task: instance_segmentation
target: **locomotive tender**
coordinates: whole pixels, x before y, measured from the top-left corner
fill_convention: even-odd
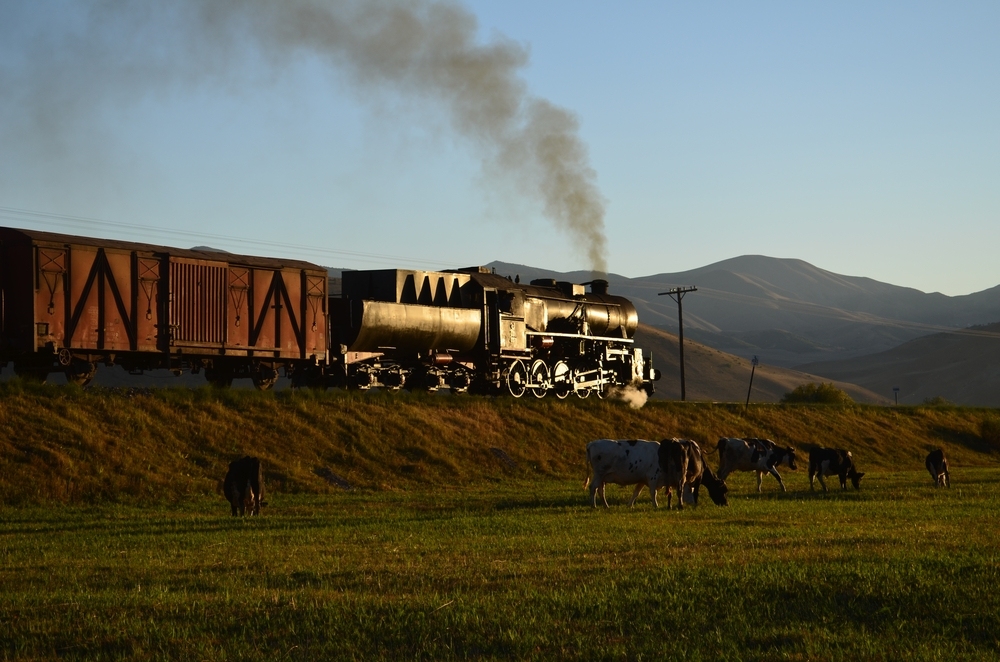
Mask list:
[[[209,382],[224,387],[238,377],[249,377],[260,390],[273,387],[282,368],[294,386],[439,390],[536,396],[603,395],[609,388],[630,386],[651,392],[659,374],[633,341],[639,317],[628,299],[607,294],[607,281],[594,279],[588,286],[542,279],[525,286],[481,267],[439,272],[393,269],[343,272],[341,295],[329,296],[327,269],[307,262],[80,237],[0,227],[0,368],[13,361],[15,374],[43,381],[51,372],[64,372],[68,380],[84,386],[94,378],[97,363],[120,364],[131,373],[166,368],[176,373],[204,371]]]

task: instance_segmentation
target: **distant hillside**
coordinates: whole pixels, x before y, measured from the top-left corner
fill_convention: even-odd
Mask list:
[[[746,401],[750,384],[751,359],[735,356],[685,338],[685,372],[686,396],[689,401],[737,402],[742,403]],[[784,395],[799,385],[832,381],[856,401],[863,403],[888,404],[891,400],[856,384],[762,363],[754,370],[753,386],[750,395],[750,402],[779,402]],[[680,399],[679,357],[678,338],[674,334],[640,323],[635,342],[647,353],[652,350],[654,367],[664,374],[656,384],[656,398],[675,400]]]
[[[693,285],[699,289],[683,299],[685,336],[721,350],[747,357],[757,354],[766,364],[790,367],[810,362],[842,359],[884,351],[922,335],[1000,321],[1000,286],[979,293],[954,297],[886,284],[868,278],[845,276],[820,269],[800,260],[745,255],[686,272],[661,274],[633,279],[615,274],[608,275],[612,292],[633,300],[644,323],[677,332],[677,304],[668,297],[658,295],[672,287]],[[503,274],[520,274],[522,281],[542,277],[581,282],[593,278],[590,272],[559,273],[519,265],[496,262],[490,264]]]
[[[1000,407],[1000,323],[949,333],[938,333],[916,339],[884,352],[847,360],[804,364],[799,369],[823,375],[827,378],[853,382],[879,393],[891,396],[893,387],[899,387],[899,402],[909,404],[918,404],[929,398],[942,397],[951,402],[977,406]]]

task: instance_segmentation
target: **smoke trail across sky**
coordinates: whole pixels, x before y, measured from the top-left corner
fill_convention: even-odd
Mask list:
[[[367,92],[380,89],[441,105],[452,128],[477,147],[489,172],[503,172],[522,191],[538,200],[546,216],[585,253],[592,271],[607,272],[604,206],[574,114],[530,93],[518,72],[529,62],[525,47],[500,37],[480,44],[475,17],[458,3],[430,0],[223,0],[150,3],[137,0],[94,0],[90,4],[66,3],[65,10],[76,13],[77,29],[70,34],[51,34],[37,42],[16,69],[0,69],[0,83],[8,93],[5,111],[20,108],[19,135],[28,137],[37,149],[58,150],[60,142],[77,133],[88,115],[143,102],[156,95],[207,84],[224,88],[246,82],[234,72],[248,61],[259,63],[259,84],[305,57],[319,58],[339,73],[364,98]],[[4,13],[20,11],[14,6],[7,6]]]

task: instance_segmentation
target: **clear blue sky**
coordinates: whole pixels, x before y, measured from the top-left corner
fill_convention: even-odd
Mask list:
[[[607,269],[630,277],[685,270],[746,253],[799,258],[825,269],[955,296],[1000,285],[1000,3],[840,2],[630,2],[478,0],[453,5],[475,22],[475,49],[505,44],[529,57],[510,66],[527,99],[544,99],[573,114],[604,209]],[[588,269],[586,253],[554,224],[525,174],[511,176],[488,143],[457,128],[447,104],[409,78],[378,83],[313,43],[267,52],[268,29],[243,15],[204,18],[198,28],[136,0],[95,16],[89,2],[0,0],[0,224],[186,246],[205,244],[239,252],[296,256],[330,266],[447,268],[502,260],[558,270]],[[286,4],[311,13],[313,24],[344,12],[366,21],[345,1],[297,0]],[[369,1],[369,7],[434,9],[435,3]]]

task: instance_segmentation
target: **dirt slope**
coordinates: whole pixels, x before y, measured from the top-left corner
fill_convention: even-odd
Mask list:
[[[745,403],[750,383],[752,354],[745,356],[735,356],[685,338],[685,379],[687,400]],[[754,371],[750,402],[779,402],[784,394],[803,384],[833,381],[840,388],[848,393],[856,402],[888,404],[888,398],[845,380],[839,380],[761,363]],[[651,326],[640,324],[635,343],[646,352],[653,351],[653,365],[664,374],[656,384],[656,399],[680,399],[679,354],[677,336]]]

